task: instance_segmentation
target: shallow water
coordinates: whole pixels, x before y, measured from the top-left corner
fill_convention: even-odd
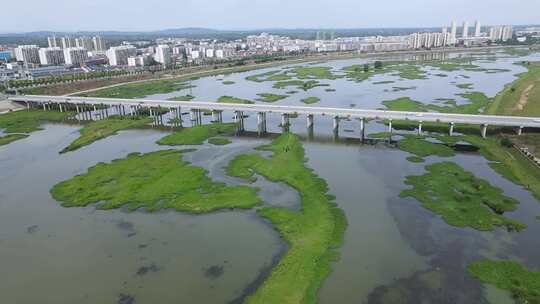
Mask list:
[[[139,303],[225,303],[241,299],[257,285],[286,247],[270,225],[257,217],[254,211],[226,211],[197,216],[175,212],[127,212],[122,210],[96,211],[92,206],[84,208],[64,208],[51,198],[48,190],[56,183],[82,173],[97,163],[124,157],[131,152],[149,152],[164,148],[154,143],[168,132],[152,130],[125,131],[74,152],[60,155],[59,151],[77,137],[80,127],[48,124],[43,131],[35,132],[28,138],[0,147],[0,267],[3,275],[0,280],[0,294],[6,303],[115,303],[132,299]],[[540,211],[540,204],[529,192],[501,177],[488,166],[488,162],[477,153],[461,153],[451,158],[429,157],[424,165],[407,162],[408,154],[385,144],[363,145],[345,138],[359,138],[359,121],[342,119],[337,141],[332,134],[330,117],[316,117],[313,137],[308,137],[304,117],[291,119],[291,130],[305,138],[305,148],[309,166],[326,181],[340,208],[344,210],[349,224],[339,260],[319,291],[319,303],[395,303],[387,299],[398,294],[401,303],[510,303],[508,294],[493,288],[486,288],[466,274],[465,268],[468,262],[484,258],[517,259],[532,268],[540,269],[540,222],[534,218]],[[522,233],[509,233],[500,229],[490,233],[452,227],[412,199],[397,196],[407,186],[402,182],[406,176],[423,174],[425,164],[446,160],[453,161],[504,190],[505,194],[520,201],[518,210],[507,215],[529,225]],[[487,68],[504,68],[512,71],[493,74],[466,71],[444,72],[448,77],[429,76],[428,80],[398,80],[396,76],[380,75],[361,83],[344,80],[321,80],[338,91],[326,92],[324,87],[295,94],[277,104],[300,104],[299,99],[309,96],[321,96],[320,106],[347,107],[354,103],[360,108],[379,108],[383,100],[406,96],[427,103],[439,98],[456,98],[455,94],[470,91],[457,88],[454,83],[473,83],[473,89],[492,97],[524,69],[511,63],[523,59],[500,53],[475,54],[475,63]],[[233,144],[224,146],[200,145],[196,151],[184,155],[185,160],[206,169],[214,180],[233,185],[242,184],[242,180],[226,176],[224,168],[232,158],[241,153],[260,153],[253,148],[270,141],[270,136],[260,138],[249,134],[242,137],[232,137]],[[192,93],[200,100],[214,100],[223,95],[253,99],[261,92],[283,93],[287,90],[271,89],[272,82],[257,83],[243,80],[246,76],[264,72],[264,70],[197,79]],[[259,194],[268,205],[297,209],[301,200],[298,192],[283,183],[272,183],[259,176],[253,186],[261,188]],[[364,63],[366,58],[319,63],[337,71],[347,65]],[[281,132],[279,115],[269,115],[268,129],[272,132]],[[367,133],[385,130],[385,126],[371,121]],[[256,131],[256,119],[253,115],[246,119],[247,130]],[[415,90],[392,92],[392,86],[417,86]],[[161,98],[187,94],[183,91],[149,98]],[[232,85],[224,85],[216,78],[237,82]],[[384,80],[395,80],[390,84],[372,84]],[[426,68],[432,75],[441,71]],[[538,53],[524,59],[538,58]]]

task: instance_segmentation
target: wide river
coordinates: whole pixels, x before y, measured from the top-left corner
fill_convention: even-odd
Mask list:
[[[254,211],[226,211],[197,216],[170,211],[153,213],[119,210],[97,211],[93,208],[63,208],[48,192],[54,184],[82,173],[95,164],[123,157],[132,152],[146,152],[164,149],[154,142],[169,132],[148,129],[124,131],[76,151],[60,155],[59,151],[77,137],[80,126],[48,124],[28,138],[0,147],[0,303],[222,303],[239,302],[257,286],[284,252],[286,246],[269,224],[257,217]],[[540,222],[534,218],[540,213],[540,204],[529,192],[498,175],[488,165],[488,161],[477,153],[459,153],[453,158],[428,157],[426,163],[418,164],[406,161],[408,154],[383,143],[361,145],[346,138],[359,138],[359,121],[342,121],[338,140],[332,137],[330,118],[316,118],[314,136],[307,136],[305,117],[291,120],[291,129],[305,138],[304,145],[309,167],[327,181],[339,207],[344,210],[349,224],[339,260],[319,291],[319,303],[513,303],[508,294],[481,284],[467,274],[465,268],[468,262],[484,258],[501,258],[517,260],[532,268],[540,268]],[[454,98],[459,103],[468,102],[457,94],[474,91],[493,97],[526,69],[513,63],[524,60],[540,60],[540,53],[534,53],[524,57],[499,51],[445,54],[449,57],[470,57],[474,64],[487,69],[505,69],[496,73],[462,70],[449,72],[430,67],[421,66],[427,73],[427,79],[407,80],[391,74],[379,75],[359,83],[345,79],[321,80],[331,86],[298,92],[276,103],[302,105],[300,99],[315,96],[322,100],[316,106],[380,108],[383,100],[407,97],[426,103],[436,102],[441,98]],[[472,229],[452,227],[414,200],[399,198],[400,191],[409,187],[404,184],[404,176],[423,174],[425,165],[442,160],[453,161],[496,186],[520,202],[519,209],[507,215],[526,224],[528,228],[518,234],[499,229],[493,232],[479,232]],[[292,89],[274,89],[271,82],[255,82],[244,79],[248,76],[292,67],[284,66],[261,70],[202,78],[192,82],[194,88],[175,93],[147,96],[154,99],[191,94],[201,101],[214,101],[224,95],[255,100],[258,93],[283,93]],[[236,155],[248,152],[271,139],[247,135],[231,138],[233,143],[225,146],[201,145],[196,152],[186,154],[185,159],[208,170],[212,179],[238,185],[240,180],[226,176],[223,168]],[[295,208],[299,205],[299,194],[284,184],[272,183],[261,179],[256,184],[266,204]],[[329,66],[338,74],[343,67],[373,61],[373,59],[351,59],[317,63],[311,66]],[[268,131],[280,133],[279,117],[269,116]],[[368,126],[368,133],[384,130],[384,125],[372,121]],[[250,131],[256,131],[256,117],[247,117],[246,127]],[[459,83],[471,83],[471,88],[458,88]],[[409,55],[396,59],[413,59]],[[222,81],[234,81],[228,86]],[[411,89],[396,90],[397,86]],[[435,76],[443,72],[447,77]]]

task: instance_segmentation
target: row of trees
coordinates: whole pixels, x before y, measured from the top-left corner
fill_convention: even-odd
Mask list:
[[[6,85],[10,88],[21,88],[35,86],[39,86],[73,82],[93,79],[114,77],[118,76],[138,74],[143,73],[143,71],[113,70],[115,71],[100,71],[84,73],[79,73],[75,74],[54,76],[42,77],[31,80],[9,80]]]

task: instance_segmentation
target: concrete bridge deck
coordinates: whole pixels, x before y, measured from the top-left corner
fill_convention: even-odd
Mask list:
[[[484,137],[487,126],[501,126],[518,128],[520,133],[523,128],[540,128],[540,117],[499,116],[489,115],[454,114],[431,112],[417,112],[374,110],[303,106],[270,105],[262,104],[237,104],[195,101],[171,101],[165,100],[129,99],[53,96],[23,95],[8,98],[12,101],[42,105],[48,104],[65,105],[100,105],[135,108],[166,108],[177,109],[181,107],[198,110],[229,111],[238,113],[249,112],[262,114],[271,113],[277,113],[286,116],[292,114],[308,115],[308,126],[313,123],[313,115],[333,117],[335,121],[334,125],[336,129],[339,118],[356,118],[361,119],[363,124],[364,119],[405,120],[419,123],[419,131],[421,131],[421,124],[427,122],[448,123],[451,127],[451,134],[454,124],[471,124],[480,126]]]

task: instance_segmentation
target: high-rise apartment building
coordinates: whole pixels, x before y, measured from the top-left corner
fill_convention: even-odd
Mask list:
[[[455,20],[454,19],[451,23],[451,29],[450,40],[450,44],[455,44],[457,41],[457,25]]]
[[[25,63],[26,64],[31,63],[38,64],[40,63],[39,52],[39,47],[36,45],[21,45],[16,48],[15,49],[15,54],[17,61],[20,61]]]
[[[475,34],[474,36],[476,37],[480,37],[481,35],[481,25],[479,21],[477,20],[475,23]]]
[[[495,41],[502,41],[504,42],[513,38],[513,30],[512,26],[507,25],[509,26],[494,26],[490,28],[490,32],[489,34],[490,40]]]
[[[464,21],[463,23],[462,38],[468,38],[468,35],[469,25],[468,21]]]
[[[49,48],[58,47],[62,46],[61,45],[61,43],[60,39],[53,35],[47,38],[48,42],[48,44]]]
[[[71,48],[67,48],[63,50],[64,52],[65,63],[68,65],[81,65],[85,63],[85,62],[88,58],[88,52],[85,48],[79,47],[73,47]]]
[[[171,63],[171,58],[170,49],[168,45],[159,45],[156,47],[155,54],[155,58],[156,62],[158,62],[164,65],[167,65]]]
[[[128,65],[128,58],[136,56],[137,51],[135,47],[130,45],[124,45],[126,46],[111,47],[106,53],[107,56],[109,61],[109,65],[114,66],[124,66]]]
[[[71,48],[76,46],[74,38],[66,36],[61,38],[61,47],[65,49],[67,48]]]
[[[50,47],[48,48],[43,48],[39,49],[39,53],[40,63],[43,65],[58,65],[63,64],[65,63],[64,52],[60,47]]]
[[[75,47],[82,48],[83,48],[90,51],[94,49],[94,47],[92,39],[89,37],[83,37],[85,36],[81,37],[75,38]]]
[[[100,36],[96,36],[92,38],[93,44],[93,50],[101,52],[106,50],[106,43],[104,39]]]

